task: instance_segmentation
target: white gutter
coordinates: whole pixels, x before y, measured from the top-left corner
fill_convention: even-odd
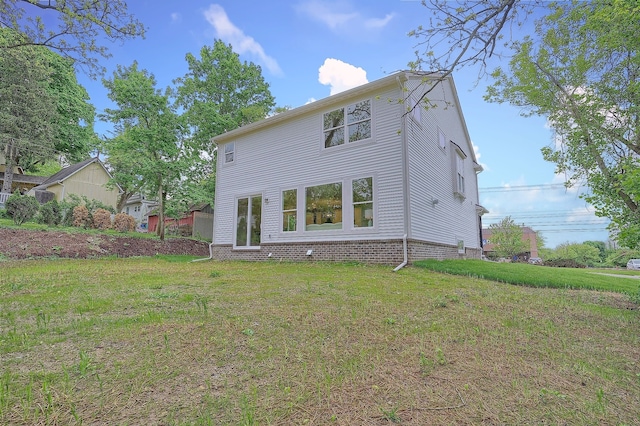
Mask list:
[[[406,119],[405,115],[406,109],[404,102],[400,103],[401,132],[402,156],[403,178],[403,227],[404,231],[403,240],[403,251],[404,259],[402,263],[396,267],[393,271],[396,272],[404,267],[408,264],[408,253],[407,240],[409,229],[408,223],[409,219],[408,206],[408,187],[409,183],[407,161],[408,155],[407,150]],[[402,82],[398,74],[395,79],[400,87],[401,96],[404,96],[404,82]]]

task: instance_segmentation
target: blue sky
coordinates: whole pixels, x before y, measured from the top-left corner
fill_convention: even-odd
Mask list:
[[[187,70],[185,55],[190,52],[197,56],[202,46],[211,45],[216,38],[231,44],[242,59],[260,65],[278,106],[296,107],[406,68],[409,61],[413,60],[418,40],[406,34],[420,25],[428,25],[429,14],[419,1],[311,0],[258,2],[246,0],[220,1],[157,1],[137,0],[128,2],[130,11],[148,27],[146,38],[109,46],[113,57],[103,61],[109,78],[118,64],[128,66],[134,61],[155,75],[160,89],[170,85],[173,79],[183,76]],[[479,176],[480,202],[491,212],[483,218],[485,227],[509,215],[517,222],[542,232],[547,246],[552,248],[563,242],[581,242],[587,240],[607,241],[606,220],[595,217],[586,203],[577,196],[587,188],[563,189],[563,178],[554,174],[554,165],[543,160],[539,149],[553,143],[553,134],[542,117],[522,118],[517,108],[507,105],[489,104],[482,99],[487,80],[477,80],[477,71],[463,70],[454,75],[462,107],[478,160],[485,169]],[[111,105],[102,83],[79,74],[80,82],[86,87],[98,112]],[[96,123],[97,133],[108,133],[108,124]]]

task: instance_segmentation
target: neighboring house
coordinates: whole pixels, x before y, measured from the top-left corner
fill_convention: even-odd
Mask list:
[[[384,78],[248,125],[215,137],[218,153],[214,225],[213,258],[257,260],[271,258],[296,260],[307,259],[396,264],[427,258],[482,257],[480,216],[487,211],[479,205],[476,173],[483,170],[476,160],[452,78],[447,77],[427,96],[434,107],[426,109],[416,105],[432,77],[426,74],[400,72]]]
[[[527,250],[517,256],[521,260],[528,260],[531,258],[538,258],[539,256],[537,245],[537,235],[535,231],[528,227],[524,226],[522,228],[522,240],[527,244]],[[489,258],[497,257],[494,254],[495,244],[493,244],[491,240],[492,234],[492,229],[488,228],[482,229],[483,249],[484,255]]]
[[[40,185],[48,178],[44,176],[27,175],[20,173],[14,173],[13,178],[12,184],[11,193],[14,193],[17,189],[20,193],[25,194],[34,187]],[[4,172],[0,172],[0,189],[4,181]]]
[[[190,207],[188,212],[182,217],[177,219],[165,217],[165,225],[166,229],[173,233],[179,233],[180,235],[209,240],[212,240],[213,229],[214,211],[210,204],[206,203],[202,203]],[[149,232],[155,232],[159,221],[159,217],[156,211],[152,211],[148,217],[148,228]]]
[[[148,215],[158,204],[156,201],[147,199],[144,195],[137,193],[128,198],[121,212],[125,213],[131,216],[136,220],[137,228],[139,231],[146,232],[148,229]]]
[[[111,206],[115,209],[117,202],[119,192],[119,188],[109,188],[106,186],[109,181],[111,176],[99,158],[95,157],[79,163],[74,164],[64,168],[55,174],[48,178],[41,184],[31,189],[28,194],[36,197],[39,201],[43,201],[53,198],[60,202],[66,200],[70,194],[88,197],[86,198],[99,201],[106,205]]]

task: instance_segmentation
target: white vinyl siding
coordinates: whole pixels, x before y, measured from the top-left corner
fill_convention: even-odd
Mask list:
[[[479,225],[475,205],[478,201],[477,194],[477,182],[472,160],[468,158],[463,162],[461,171],[465,179],[465,198],[456,195],[454,167],[459,156],[456,152],[455,145],[448,141],[453,140],[470,152],[472,148],[464,131],[461,119],[455,106],[447,108],[430,108],[422,112],[422,127],[417,126],[411,119],[406,121],[407,127],[409,166],[409,186],[411,238],[454,246],[461,240],[466,248],[479,248]],[[446,99],[452,99],[454,95],[447,84]],[[435,198],[438,202],[432,203]]]
[[[218,161],[217,175],[215,228],[214,232],[215,244],[232,244],[235,230],[233,221],[236,197],[243,194],[262,193],[264,202],[262,216],[262,242],[312,241],[401,238],[403,234],[402,169],[402,153],[399,117],[402,113],[402,105],[390,103],[387,99],[401,96],[399,88],[395,82],[394,87],[380,91],[378,99],[371,99],[371,143],[346,145],[343,149],[326,149],[318,144],[318,124],[327,110],[316,110],[295,119],[264,128],[259,132],[248,133],[234,140],[237,150],[242,149],[242,162],[236,162],[235,167],[221,167],[222,161]],[[323,232],[308,232],[304,231],[305,187],[340,181],[343,185],[345,209],[342,229]],[[351,180],[365,177],[375,177],[375,198],[376,226],[354,229],[351,205]],[[295,232],[284,232],[282,191],[297,189],[297,228]],[[334,108],[347,106],[362,101],[361,96],[338,103]]]

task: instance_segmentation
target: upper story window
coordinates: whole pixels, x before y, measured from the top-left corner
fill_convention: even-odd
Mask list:
[[[439,147],[443,150],[447,149],[446,148],[446,137],[443,131],[439,128],[438,129],[438,133]]]
[[[454,187],[454,193],[460,196],[465,197],[465,180],[464,163],[466,158],[466,154],[456,145],[454,144],[455,149],[453,151],[454,156],[453,159],[453,165]]]
[[[226,164],[233,163],[235,159],[235,142],[231,142],[224,145],[224,164]]]
[[[345,108],[341,108],[325,113],[323,117],[324,144],[325,148],[342,145],[346,142],[354,142],[371,138],[371,100],[366,100],[349,105]]]

